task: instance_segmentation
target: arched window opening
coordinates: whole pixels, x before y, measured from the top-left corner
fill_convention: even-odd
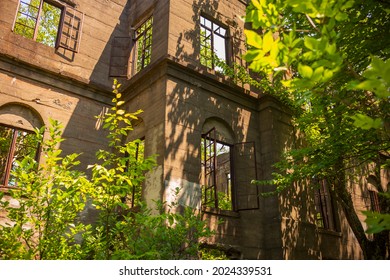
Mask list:
[[[259,208],[257,186],[250,183],[257,178],[257,172],[255,146],[254,142],[249,142],[235,143],[233,134],[224,122],[214,119],[208,119],[203,126],[204,133],[202,134],[201,145],[202,187],[202,206],[214,208],[222,210],[231,210],[235,211],[255,209]]]
[[[17,178],[13,175],[13,171],[17,167],[19,162],[27,156],[34,158],[37,162],[39,159],[39,139],[33,129],[43,127],[43,122],[40,116],[33,109],[23,105],[15,103],[10,103],[0,107],[0,187],[15,187],[17,184]]]
[[[0,124],[0,186],[5,187],[15,187],[17,184],[17,178],[11,173],[17,166],[19,161],[23,160],[27,155],[38,160],[39,152],[39,145],[38,141],[37,136],[34,131],[28,131],[13,127],[8,127]]]

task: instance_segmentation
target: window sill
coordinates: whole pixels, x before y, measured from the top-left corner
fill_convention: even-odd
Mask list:
[[[15,187],[13,187],[7,186],[9,187],[2,185],[0,185],[0,192],[2,192],[6,194],[9,194],[9,191],[13,189],[15,189]]]
[[[321,228],[319,228],[318,227],[317,232],[321,234],[334,236],[336,237],[340,237],[342,236],[341,232],[330,230],[325,229]]]
[[[238,212],[231,210],[223,210],[215,208],[207,207],[202,207],[202,212],[205,213],[213,215],[224,216],[238,218],[240,217],[240,214]]]

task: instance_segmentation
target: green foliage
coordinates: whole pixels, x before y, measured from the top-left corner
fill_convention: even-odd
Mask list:
[[[201,250],[200,248],[201,259],[204,260],[229,260],[229,258],[227,257],[225,252],[219,249],[202,248]]]
[[[372,211],[363,211],[363,213],[366,217],[365,221],[367,225],[368,229],[367,228],[366,233],[372,234],[376,234],[381,232],[390,230],[390,214],[388,213],[380,213]],[[381,197],[385,200],[390,201],[390,193],[379,193],[378,195]]]
[[[232,210],[232,201],[230,196],[224,192],[220,192],[222,191],[218,192],[218,205],[219,209],[224,210]]]
[[[200,238],[209,236],[213,233],[206,226],[206,222],[201,220],[200,216],[194,213],[195,210],[188,207],[184,208],[183,213],[176,213],[172,211],[175,205],[169,205],[167,211],[165,203],[155,202],[158,208],[159,214],[152,214],[150,209],[143,204],[135,211],[130,211],[122,216],[110,229],[111,239],[109,249],[102,245],[106,245],[107,241],[105,232],[103,227],[97,227],[99,233],[92,238],[88,239],[85,245],[90,251],[92,258],[98,259],[198,259],[199,243]]]
[[[249,48],[244,58],[249,62],[252,70],[263,73],[264,79],[277,90],[268,92],[281,100],[290,107],[293,114],[293,124],[304,140],[303,145],[285,153],[281,161],[274,165],[277,169],[271,180],[262,183],[272,183],[276,185],[275,193],[279,193],[292,186],[294,182],[315,178],[326,178],[332,185],[330,190],[341,203],[352,207],[343,207],[349,220],[357,219],[347,187],[347,181],[356,177],[372,175],[361,168],[368,165],[375,166],[374,174],[380,174],[380,168],[388,168],[387,162],[390,154],[389,135],[390,105],[388,101],[390,84],[389,58],[390,54],[390,36],[384,36],[390,31],[390,16],[386,2],[382,1],[343,0],[336,1],[298,0],[252,0],[247,9],[246,20],[252,27],[245,31]],[[350,224],[365,252],[368,252],[366,239],[362,227]],[[377,189],[382,192],[382,184],[378,182]]]
[[[366,217],[365,221],[368,226],[368,228],[366,231],[367,233],[372,234],[378,233],[386,230],[390,230],[390,214],[382,214],[375,212],[368,211],[364,211],[363,213]]]
[[[72,169],[79,164],[77,160],[78,154],[71,154],[64,157],[60,156],[62,152],[57,145],[63,140],[60,136],[61,132],[59,122],[52,120],[49,130],[49,139],[42,141],[44,129],[36,130],[36,142],[42,142],[42,155],[45,159],[41,166],[30,153],[17,161],[16,167],[13,171],[13,175],[17,180],[17,186],[9,190],[9,195],[13,201],[12,205],[8,200],[2,199],[0,205],[7,214],[8,222],[4,225],[0,225],[0,259],[80,259],[83,255],[80,246],[75,243],[77,235],[89,231],[89,226],[83,224],[79,221],[77,216],[85,207],[87,195],[90,191],[90,185],[83,174]]]
[[[142,112],[140,110],[134,113],[128,113],[120,107],[125,103],[121,99],[122,95],[118,90],[120,86],[115,80],[113,93],[115,94],[113,101],[114,105],[111,109],[111,112],[107,113],[104,120],[104,128],[108,129],[109,133],[108,150],[99,150],[96,155],[99,162],[88,167],[92,170],[91,182],[94,187],[94,191],[91,195],[93,204],[99,211],[99,217],[98,224],[95,229],[95,233],[99,236],[99,242],[98,246],[102,248],[96,253],[98,258],[111,258],[112,252],[111,248],[116,241],[117,235],[116,228],[120,212],[128,212],[130,207],[127,203],[128,195],[133,193],[134,187],[140,188],[146,172],[154,166],[155,162],[154,157],[138,159],[135,156],[139,141],[123,143],[123,137],[127,136],[132,129],[132,121],[137,119],[137,115]],[[89,240],[92,238],[85,238]]]

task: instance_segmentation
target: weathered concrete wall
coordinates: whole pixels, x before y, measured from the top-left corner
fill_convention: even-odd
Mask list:
[[[170,12],[170,0],[144,0],[142,1],[129,1],[129,14],[128,19],[130,27],[130,32],[133,32],[134,28],[136,27],[149,17],[153,15],[153,24],[152,47],[151,64],[159,60],[167,55],[168,41],[168,28]]]
[[[168,54],[179,59],[183,62],[188,63],[193,67],[197,67],[201,66],[199,61],[200,45],[200,14],[207,15],[215,19],[220,24],[228,28],[230,37],[228,49],[233,60],[237,63],[242,64],[242,60],[240,56],[244,50],[244,36],[243,32],[244,22],[239,18],[245,14],[245,5],[242,1],[232,0],[221,1],[215,0],[170,0],[171,5],[169,32],[169,39]]]
[[[164,169],[165,187],[165,192],[167,196],[178,187],[182,190],[179,194],[179,202],[194,207],[200,208],[201,204],[201,135],[206,132],[204,125],[208,120],[213,120],[214,123],[226,126],[233,134],[228,141],[232,144],[242,142],[254,141],[258,144],[259,135],[257,125],[256,99],[245,94],[242,88],[227,86],[217,80],[201,75],[196,71],[184,71],[181,65],[169,64],[168,74],[166,108],[166,125],[165,130],[166,148]],[[213,209],[209,209],[204,214],[204,218],[210,220],[209,224],[218,234],[210,241],[231,246],[243,252],[245,258],[258,258],[261,254],[261,243],[263,231],[261,230],[262,216],[259,210],[250,210],[237,212]]]
[[[156,156],[157,166],[151,171],[147,173],[146,177],[145,188],[143,192],[143,196],[147,204],[154,208],[153,200],[163,200],[163,175],[165,147],[166,143],[164,133],[165,121],[164,117],[165,113],[165,94],[166,88],[165,65],[159,64],[148,71],[142,71],[130,80],[130,84],[127,89],[123,89],[124,97],[126,101],[125,109],[132,113],[138,110],[144,111],[139,116],[142,120],[142,127],[136,127],[129,134],[127,141],[144,138],[145,144],[145,156]]]
[[[129,36],[127,9],[127,0],[98,0],[94,1],[84,0],[76,0],[76,9],[84,13],[84,18],[79,53],[74,53],[60,49],[56,49],[42,44],[14,33],[12,29],[17,9],[18,0],[2,0],[0,3],[0,54],[19,60],[48,71],[52,73],[71,78],[87,84],[92,84],[106,89],[110,89],[112,84],[112,79],[108,77],[109,71],[109,67],[111,46],[111,42],[114,36]]]
[[[0,108],[4,108],[13,104],[23,107],[36,113],[42,121],[41,125],[50,126],[50,119],[58,120],[63,125],[63,137],[67,140],[60,144],[65,153],[82,153],[81,158],[82,163],[80,167],[84,169],[87,165],[93,163],[95,159],[94,155],[97,150],[106,145],[105,133],[101,128],[101,123],[95,117],[104,113],[108,105],[102,97],[93,100],[87,97],[98,95],[93,91],[89,91],[71,84],[48,78],[34,69],[20,68],[0,60]],[[0,115],[0,123],[31,130],[32,128],[27,124],[17,124],[17,114],[10,118],[5,115]],[[73,93],[82,90],[85,96],[81,96]]]

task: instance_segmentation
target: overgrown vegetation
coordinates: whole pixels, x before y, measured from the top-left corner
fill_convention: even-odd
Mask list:
[[[63,140],[59,123],[53,120],[49,129],[49,137],[43,141],[44,127],[36,131],[36,139],[42,146],[41,156],[45,161],[39,165],[34,154],[28,155],[16,162],[13,175],[16,179],[16,186],[9,189],[8,193],[0,192],[0,201],[1,211],[6,214],[6,220],[0,227],[0,259],[195,259],[200,257],[199,251],[200,239],[213,235],[195,209],[156,201],[157,214],[153,214],[150,208],[142,202],[134,205],[128,201],[133,198],[130,194],[135,190],[139,190],[147,172],[151,171],[155,163],[154,157],[135,157],[139,147],[139,141],[123,143],[123,139],[132,129],[132,122],[141,111],[129,113],[122,109],[124,103],[118,90],[120,84],[114,83],[114,105],[104,119],[104,128],[108,129],[109,148],[96,152],[97,163],[90,166],[92,173],[89,179],[83,172],[74,169],[79,163],[77,153],[63,156],[59,145]],[[84,224],[80,218],[83,210],[90,205],[98,210],[97,222],[93,224]]]
[[[246,21],[252,27],[246,31],[247,42],[250,47],[245,57],[253,71],[262,73],[268,85],[269,93],[274,95],[293,110],[293,124],[305,140],[305,144],[288,152],[276,166],[279,171],[275,172],[271,181],[276,187],[276,194],[292,186],[295,181],[315,179],[326,180],[329,190],[341,206],[350,225],[367,259],[384,258],[389,257],[389,218],[390,204],[387,196],[379,196],[381,213],[366,212],[369,232],[375,233],[373,240],[369,240],[359,219],[353,203],[349,183],[359,178],[370,178],[375,187],[380,193],[385,191],[382,172],[388,171],[390,162],[390,114],[389,94],[390,82],[390,35],[390,3],[386,1],[339,0],[335,1],[329,0],[325,1],[311,0],[300,1],[292,0],[252,0],[246,12]]]

